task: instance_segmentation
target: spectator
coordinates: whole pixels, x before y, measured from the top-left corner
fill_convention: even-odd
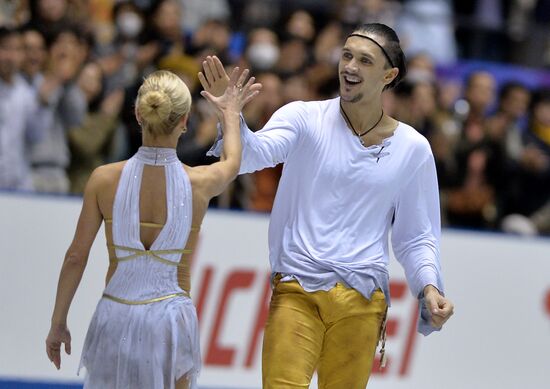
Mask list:
[[[87,111],[80,125],[70,128],[67,133],[71,157],[68,173],[70,181],[70,193],[82,194],[89,177],[95,168],[106,163],[114,148],[115,132],[118,125],[118,116],[124,99],[123,90],[116,90],[107,94],[105,90],[105,80],[100,66],[96,63],[90,62],[83,67],[76,81],[76,85],[84,97],[87,107]]]
[[[51,114],[39,102],[36,94],[19,73],[24,58],[23,45],[21,34],[14,29],[0,27],[0,189],[33,190],[33,185],[30,173],[30,163],[27,148],[42,138],[45,129],[51,121]]]
[[[145,18],[140,8],[130,1],[120,1],[114,7],[113,12],[113,16],[115,31],[114,38],[110,43],[97,48],[98,62],[102,68],[106,78],[107,86],[109,90],[128,87],[136,83],[144,70],[152,63],[153,59],[157,53],[157,49],[155,44],[146,45],[144,41],[144,36]]]
[[[422,80],[413,81],[407,80],[399,85],[396,90],[396,94],[400,98],[401,104],[399,104],[401,109],[398,109],[398,114],[399,120],[411,125],[429,140],[431,140],[433,133],[437,131],[436,124],[433,119],[436,112],[436,90],[435,85],[428,81]]]
[[[23,76],[31,86],[37,89],[43,78],[43,73],[47,59],[47,51],[45,39],[41,32],[35,29],[28,28],[23,30],[22,35],[25,57],[22,65],[21,72]]]
[[[150,17],[148,21],[148,37],[147,41],[151,43],[155,43],[157,48],[155,62],[162,57],[169,55],[179,55],[184,54],[186,49],[185,44],[185,35],[181,25],[182,9],[179,0],[160,0],[155,2],[149,11]]]
[[[81,91],[75,84],[75,79],[84,62],[88,50],[86,41],[77,29],[65,27],[57,32],[50,44],[49,53],[49,62],[45,77],[49,81],[47,91],[42,96],[53,116],[53,122],[48,128],[40,142],[33,145],[30,152],[33,169],[33,179],[36,190],[41,192],[56,193],[65,193],[69,191],[70,185],[66,170],[69,164],[70,156],[67,140],[67,132],[72,128],[81,125],[87,110],[85,98]]]
[[[530,109],[530,120],[527,132],[525,138],[525,150],[522,156],[521,164],[522,168],[522,182],[521,187],[522,189],[519,207],[519,213],[526,215],[530,215],[544,206],[550,198],[550,89],[539,89],[534,93]]]
[[[519,197],[515,212],[503,219],[502,227],[505,231],[531,235],[538,233],[550,234],[550,89],[540,89],[534,93],[530,109],[530,120],[525,139],[525,147],[520,162],[521,166],[520,183],[521,191],[517,192]]]
[[[528,109],[531,96],[529,89],[521,83],[512,81],[502,85],[499,96],[498,108],[495,114],[488,118],[487,123],[488,136],[503,147],[507,156],[517,162],[521,157],[523,147],[522,144],[522,132],[520,121],[525,118]]]
[[[497,111],[487,119],[486,126],[488,140],[493,143],[500,156],[502,174],[507,178],[502,182],[503,190],[499,191],[499,217],[515,211],[517,207],[517,202],[522,190],[521,177],[521,160],[525,151],[523,143],[523,133],[520,122],[526,116],[531,94],[525,86],[517,82],[508,82],[501,87]]]
[[[547,158],[532,126],[527,130],[533,111],[525,112],[530,92],[521,85],[511,84],[502,86],[498,101],[494,104],[497,80],[511,79],[510,74],[475,71],[464,81],[461,76],[470,63],[449,67],[458,52],[462,58],[513,58],[516,62],[537,65],[547,63],[548,0],[504,2],[500,0],[464,1],[398,0],[278,0],[269,2],[256,0],[116,0],[39,0],[1,2],[4,25],[20,26],[25,55],[19,71],[38,100],[37,106],[44,118],[51,118],[47,128],[37,131],[25,124],[24,137],[2,144],[2,150],[28,148],[27,154],[20,157],[31,161],[33,184],[39,191],[64,192],[69,188],[68,171],[72,180],[71,191],[79,191],[89,166],[115,159],[123,159],[135,152],[141,140],[141,133],[134,117],[134,96],[142,78],[157,69],[168,69],[178,74],[196,97],[196,69],[207,55],[215,54],[230,66],[250,67],[255,74],[263,78],[267,89],[243,113],[251,127],[261,127],[264,117],[289,101],[333,98],[339,93],[335,68],[341,55],[342,43],[350,28],[361,22],[379,21],[400,28],[403,46],[408,52],[408,76],[398,91],[385,91],[382,96],[385,111],[414,126],[429,139],[436,161],[444,223],[472,228],[496,228],[507,215],[539,220],[545,216],[543,204],[528,205],[535,193],[524,193],[528,188],[538,194],[541,176],[534,172]],[[212,205],[268,211],[281,169],[277,168],[259,174],[241,177]],[[203,154],[216,135],[216,124],[207,107],[199,102],[190,113],[188,130],[179,140],[177,153],[187,165],[209,164],[215,160]],[[97,85],[99,73],[104,80],[95,98],[83,92],[81,76],[90,76],[89,85]],[[109,116],[97,101],[113,100],[112,115],[119,111],[117,100],[124,95],[119,121]],[[531,88],[545,83],[544,75],[535,81],[529,76],[537,70],[528,70],[516,77]],[[458,46],[450,34],[451,17],[457,22]],[[92,136],[94,126],[100,126],[93,143],[88,144],[86,136]],[[532,231],[545,231],[539,222]],[[89,32],[95,33],[96,42],[87,38]],[[82,149],[88,146],[94,148],[92,153]],[[504,45],[509,38],[513,39],[514,44]],[[32,116],[19,121],[33,122]]]
[[[407,75],[407,79],[414,81],[425,81],[436,82],[435,64],[433,59],[429,53],[425,51],[418,51],[413,55],[407,56],[407,68],[408,70]]]
[[[455,151],[456,171],[447,173],[453,176],[446,178],[451,183],[445,201],[447,207],[446,216],[450,224],[470,228],[494,228],[497,217],[497,190],[502,183],[502,176],[499,155],[494,146],[486,140],[485,123],[488,110],[494,99],[495,87],[495,80],[491,74],[483,71],[478,71],[469,75],[466,82],[466,89],[464,94],[465,110],[462,121],[460,138],[456,141]]]
[[[341,54],[342,45],[341,43],[343,35],[343,28],[341,24],[337,22],[332,22],[323,28],[319,33],[316,39],[313,52],[315,61],[318,63],[324,63],[332,66],[336,66]]]
[[[306,75],[299,73],[297,74],[285,79],[283,83],[282,96],[283,100],[285,104],[292,101],[310,101],[316,98],[316,94],[312,89],[309,81]]]
[[[230,54],[231,32],[227,23],[221,20],[212,19],[206,21],[196,30],[191,39],[191,44],[186,53],[193,55],[201,60],[208,55],[216,55],[221,58],[229,60]]]
[[[269,29],[263,28],[259,28],[251,31],[248,36],[248,45],[245,52],[245,57],[251,67],[252,71],[257,72],[268,71],[273,70],[280,58],[280,47],[277,35]]]
[[[314,40],[316,33],[315,23],[311,14],[304,10],[297,10],[291,14],[287,23],[286,24],[284,33],[288,37],[296,38],[305,41],[309,46]]]
[[[77,21],[71,20],[69,13],[69,4],[68,0],[37,0],[29,2],[30,14],[29,26],[41,32],[46,39],[48,40],[52,39],[54,35],[56,35],[58,30],[62,29],[71,24],[76,24]]]
[[[465,83],[464,102],[463,108],[457,112],[457,119],[461,122],[462,134],[466,141],[472,143],[480,142],[485,137],[484,128],[485,122],[490,108],[494,101],[495,97],[496,82],[492,74],[485,71],[473,71],[467,78]]]
[[[305,42],[302,39],[292,38],[285,41],[281,44],[279,59],[275,68],[277,72],[284,76],[289,77],[293,75],[305,72],[308,66],[311,62],[311,51]]]

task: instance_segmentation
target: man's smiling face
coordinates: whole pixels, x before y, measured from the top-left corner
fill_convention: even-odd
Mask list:
[[[340,90],[340,95],[342,100],[348,102],[356,102],[360,101],[365,97],[370,97],[381,92],[386,84],[385,79],[386,73],[391,70],[388,64],[385,56],[380,47],[368,39],[356,36],[352,36],[347,39],[340,58],[338,70],[339,74]],[[373,36],[372,39],[380,39]]]

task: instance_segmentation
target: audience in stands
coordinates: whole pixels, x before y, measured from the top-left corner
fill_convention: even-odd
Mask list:
[[[520,68],[497,75],[480,64],[461,79],[449,72],[459,60],[492,60],[539,66],[550,65],[548,19],[538,11],[548,9],[548,0],[526,2],[411,0],[264,1],[254,0],[89,0],[21,0],[0,9],[0,189],[80,194],[89,175],[96,166],[133,155],[142,138],[134,116],[135,92],[144,76],[157,69],[169,69],[185,80],[196,102],[189,118],[188,132],[180,139],[177,150],[182,162],[192,165],[214,162],[205,154],[217,135],[217,120],[200,96],[197,74],[206,55],[216,54],[229,66],[249,66],[263,85],[263,92],[247,106],[242,115],[252,129],[260,129],[276,110],[290,101],[330,98],[338,93],[338,81],[334,71],[340,55],[342,40],[358,22],[382,22],[393,26],[400,34],[408,59],[408,76],[396,90],[384,92],[384,111],[413,126],[430,141],[436,161],[441,192],[443,221],[447,226],[507,231],[524,234],[550,234],[550,89],[550,75],[544,85],[525,82]],[[282,166],[238,178],[211,206],[270,212]]]

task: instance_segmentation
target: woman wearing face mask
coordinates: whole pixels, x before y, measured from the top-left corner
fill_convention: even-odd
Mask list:
[[[143,21],[143,17],[139,8],[135,6],[132,2],[121,2],[116,4],[114,9],[115,19],[115,23],[120,40],[135,40],[142,31],[144,22]]]
[[[247,60],[254,71],[268,71],[273,69],[279,60],[280,52],[278,40],[276,34],[265,28],[257,28],[250,32],[249,37],[249,43],[245,55]]]
[[[113,9],[113,20],[116,28],[115,37],[111,44],[101,48],[99,53],[101,58],[99,61],[107,79],[106,87],[110,90],[120,88],[124,88],[134,84],[140,76],[142,70],[150,65],[157,51],[156,45],[144,43],[143,35],[144,29],[144,17],[140,8],[130,1],[117,2]]]

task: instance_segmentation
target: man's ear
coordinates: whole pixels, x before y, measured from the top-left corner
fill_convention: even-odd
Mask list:
[[[399,69],[395,67],[390,69],[385,73],[384,80],[384,84],[387,85],[391,83],[398,75],[399,73]]]

